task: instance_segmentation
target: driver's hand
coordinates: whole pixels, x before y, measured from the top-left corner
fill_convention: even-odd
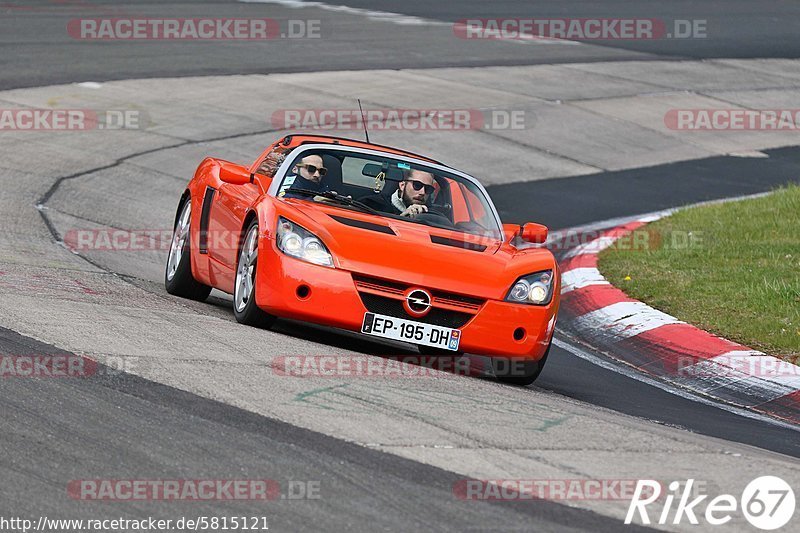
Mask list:
[[[350,195],[345,195],[347,196],[341,195],[337,192],[338,191],[332,190],[329,192],[334,195],[341,196],[344,198],[352,199],[352,196]]]
[[[420,204],[414,204],[402,212],[400,216],[406,216],[410,218],[414,218],[418,216],[421,212],[427,212],[428,210],[427,206]]]

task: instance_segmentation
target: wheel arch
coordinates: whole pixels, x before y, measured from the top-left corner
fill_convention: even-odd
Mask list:
[[[269,225],[275,208],[273,204],[267,200],[265,196],[263,196],[248,208],[243,220],[238,239],[238,243],[237,250],[240,251],[246,230],[254,219],[258,219],[260,237],[266,235],[271,235],[274,229]]]
[[[237,256],[241,251],[244,240],[246,231],[254,219],[259,219],[259,226],[262,222],[257,212],[254,208],[249,208],[243,220],[243,223],[240,229],[237,246]]]
[[[179,218],[184,205],[186,202],[191,200],[191,193],[188,187],[182,194],[179,200],[175,214],[173,222],[173,229],[177,224]]]

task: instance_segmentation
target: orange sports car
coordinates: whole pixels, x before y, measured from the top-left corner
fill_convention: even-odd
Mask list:
[[[287,135],[268,147],[249,168],[211,157],[203,160],[179,201],[165,275],[168,293],[203,301],[214,287],[233,296],[233,313],[240,323],[268,328],[278,316],[359,332],[369,336],[415,343],[423,354],[476,354],[490,357],[495,376],[510,383],[529,384],[540,374],[549,351],[559,306],[560,276],[553,254],[544,246],[548,228],[538,224],[503,224],[484,187],[473,177],[424,156],[371,143],[317,135]]]

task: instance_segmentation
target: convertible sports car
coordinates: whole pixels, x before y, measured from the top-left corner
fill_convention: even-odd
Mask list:
[[[397,149],[354,140],[314,135],[288,135],[269,146],[249,168],[209,157],[203,160],[179,201],[164,281],[168,293],[204,301],[212,287],[233,295],[234,316],[240,323],[268,328],[277,316],[301,320],[416,344],[422,353],[440,355],[477,354],[491,357],[493,374],[508,383],[529,384],[539,375],[549,352],[559,304],[560,276],[554,256],[543,246],[548,228],[538,224],[503,224],[484,187],[474,178],[428,158]]]

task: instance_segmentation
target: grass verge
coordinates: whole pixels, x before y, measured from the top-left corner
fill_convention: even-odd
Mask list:
[[[682,320],[729,339],[800,365],[800,186],[788,186],[761,198],[690,208],[646,226],[602,252],[599,258],[599,269],[608,280],[631,296]]]

